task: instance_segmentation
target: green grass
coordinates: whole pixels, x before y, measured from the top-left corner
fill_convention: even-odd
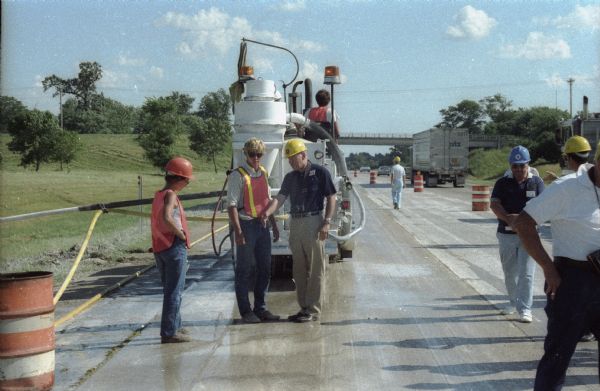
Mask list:
[[[83,147],[75,161],[61,171],[58,164],[43,164],[38,172],[18,166],[20,156],[9,151],[6,145],[11,138],[3,133],[0,137],[0,152],[3,158],[1,175],[0,216],[4,217],[33,212],[108,202],[137,199],[139,194],[138,177],[142,178],[142,198],[149,198],[164,185],[161,171],[144,159],[143,152],[132,135],[80,135]],[[35,268],[35,257],[60,252],[81,244],[84,238],[94,212],[73,212],[14,222],[0,223],[0,272],[9,269],[28,270],[29,264]],[[143,221],[144,229],[140,230],[140,218],[110,213],[101,216],[94,231],[90,245],[103,249],[104,255],[118,257],[124,252],[150,247],[147,221]],[[217,159],[218,173],[214,172],[213,163],[200,158],[187,147],[187,140],[183,136],[176,145],[177,154],[192,160],[196,179],[182,193],[191,193],[221,190],[231,155],[230,149]],[[212,200],[185,201],[186,209]],[[139,211],[139,207],[132,207],[131,210]],[[149,205],[143,208],[148,211]]]

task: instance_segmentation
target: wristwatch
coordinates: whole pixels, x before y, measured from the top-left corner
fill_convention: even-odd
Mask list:
[[[331,222],[331,218],[325,218],[324,221],[325,223],[330,224]]]

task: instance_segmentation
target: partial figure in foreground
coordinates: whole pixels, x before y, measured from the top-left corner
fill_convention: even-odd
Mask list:
[[[568,365],[577,345],[586,329],[591,330],[596,336],[600,336],[600,142],[597,147],[593,167],[580,166],[580,175],[569,175],[562,180],[549,186],[547,190],[537,198],[528,203],[516,220],[514,225],[525,248],[542,268],[545,278],[545,292],[547,296],[547,303],[545,309],[548,318],[547,331],[544,346],[544,354],[538,365],[535,382],[535,391],[560,390],[564,384]],[[553,258],[545,251],[535,225],[551,221],[553,244]]]

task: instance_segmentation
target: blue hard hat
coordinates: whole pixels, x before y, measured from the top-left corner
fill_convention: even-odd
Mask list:
[[[519,145],[515,147],[510,151],[509,160],[508,158],[510,164],[524,164],[529,162],[530,160],[530,155],[528,149],[520,145]]]

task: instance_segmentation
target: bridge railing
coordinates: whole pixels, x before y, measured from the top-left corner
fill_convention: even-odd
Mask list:
[[[352,132],[348,133],[346,132],[342,132],[339,138],[354,138],[377,139],[391,139],[408,138],[412,138],[412,134],[404,133],[371,133],[363,132],[365,133]]]

